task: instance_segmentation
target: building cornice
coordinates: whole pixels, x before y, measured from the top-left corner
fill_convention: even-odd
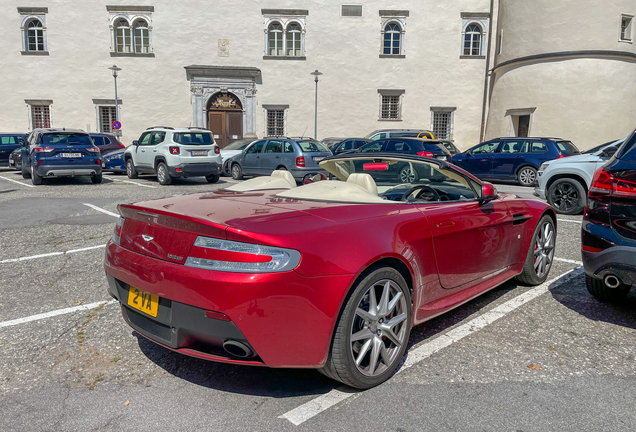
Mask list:
[[[310,11],[302,9],[261,9],[262,15],[273,16],[308,16]]]
[[[150,13],[154,12],[154,6],[124,5],[107,5],[106,8],[108,12],[115,13]]]
[[[578,50],[574,51],[568,51],[531,55],[505,61],[496,65],[491,72],[497,72],[502,69],[525,64],[540,63],[540,62],[564,60],[580,58],[591,58],[624,59],[636,62],[636,53],[627,51],[605,50]]]
[[[203,76],[208,77],[221,77],[225,78],[232,77],[244,77],[255,78],[261,74],[260,69],[253,67],[231,66],[221,66],[199,65],[190,65],[184,67],[187,75],[187,79],[190,80],[194,77],[199,77]]]
[[[17,7],[18,14],[19,13],[24,15],[39,14],[47,14],[48,12],[48,7]]]

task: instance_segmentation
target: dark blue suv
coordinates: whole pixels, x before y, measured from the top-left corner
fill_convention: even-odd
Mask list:
[[[453,156],[452,163],[468,171],[481,179],[486,180],[516,181],[523,186],[532,186],[537,178],[537,170],[545,162],[559,158],[580,154],[579,150],[570,141],[554,138],[539,138],[509,137],[507,138],[497,138],[480,144],[464,152]]]
[[[85,131],[70,129],[34,129],[27,139],[28,148],[22,148],[22,178],[31,178],[33,185],[41,185],[44,178],[85,176],[90,176],[93,183],[102,183],[102,170],[100,152],[99,148],[95,146],[89,135]]]

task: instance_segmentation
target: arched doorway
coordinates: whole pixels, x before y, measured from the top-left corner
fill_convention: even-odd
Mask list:
[[[209,100],[207,105],[208,117],[208,129],[212,131],[216,141],[220,148],[224,148],[231,143],[243,137],[243,108],[239,99],[236,95],[228,92],[220,92],[213,95]]]

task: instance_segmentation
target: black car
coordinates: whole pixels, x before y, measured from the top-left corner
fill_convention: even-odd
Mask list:
[[[442,143],[440,140],[434,140],[415,138],[392,138],[388,139],[382,139],[370,142],[357,149],[355,153],[382,152],[386,152],[406,154],[411,154],[425,157],[429,157],[447,161],[451,159],[451,154]]]
[[[10,161],[10,156],[13,151],[21,148],[21,140],[24,140],[26,138],[26,134],[20,133],[0,133],[0,167],[11,166]]]
[[[104,154],[108,152],[125,148],[125,145],[120,142],[114,134],[108,133],[89,133],[94,143],[100,150],[101,154]]]
[[[590,187],[582,225],[582,259],[586,275],[587,290],[599,300],[619,300],[625,297],[636,282],[636,130],[626,140],[624,144],[606,164],[596,171]]]
[[[364,138],[347,138],[332,146],[331,150],[334,155],[349,151],[352,151],[357,149],[368,143],[372,142],[371,140]]]

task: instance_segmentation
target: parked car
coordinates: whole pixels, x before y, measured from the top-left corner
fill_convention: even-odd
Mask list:
[[[123,174],[127,173],[125,160],[124,158],[125,148],[120,148],[120,149],[112,151],[102,154],[102,167],[103,171],[107,172],[111,172],[117,174]]]
[[[331,149],[332,153],[336,155],[341,153],[355,150],[368,143],[372,141],[365,138],[347,138],[334,145]]]
[[[118,138],[114,134],[108,133],[89,133],[95,145],[99,148],[101,153],[104,154],[111,151],[125,148],[126,146],[120,142]]]
[[[451,161],[483,180],[516,181],[523,186],[532,186],[537,178],[537,172],[542,163],[559,158],[580,154],[579,150],[570,141],[553,138],[496,138],[478,145],[462,153],[456,154]]]
[[[182,178],[204,176],[208,182],[215,183],[219,180],[222,163],[219,146],[215,142],[212,133],[208,130],[193,128],[151,127],[142,133],[138,140],[133,141],[133,145],[126,148],[124,155],[128,177],[132,179],[137,178],[139,174],[156,174],[160,185],[169,185],[173,178]]]
[[[35,129],[28,135],[27,140],[28,147],[22,148],[21,153],[22,164],[21,169],[23,178],[31,178],[33,185],[42,185],[44,178],[90,176],[93,183],[102,183],[102,172],[100,152],[88,134],[82,130],[61,128],[50,128],[48,129]]]
[[[21,171],[22,161],[22,156],[21,158],[22,151],[22,147],[18,147],[10,153],[9,157],[9,161],[8,165],[13,168],[17,171]],[[26,146],[26,142],[22,145]]]
[[[336,137],[329,137],[321,140],[320,142],[328,148],[332,150],[334,146],[341,142],[344,138]]]
[[[24,140],[26,138],[26,134],[20,133],[0,133],[0,167],[12,166],[10,162],[10,156],[14,150],[21,148],[21,140]]]
[[[257,140],[252,138],[247,139],[243,139],[235,141],[224,148],[220,150],[220,152],[222,159],[222,168],[221,173],[225,176],[231,176],[231,171],[229,161],[232,157],[236,155],[241,153],[248,145]]]
[[[328,148],[319,142],[312,139],[297,139],[274,137],[256,141],[251,144],[238,155],[234,156],[231,161],[231,172],[234,180],[242,179],[244,175],[251,176],[268,175],[274,170],[284,169],[290,172],[295,179],[302,181],[307,175],[326,172],[318,167],[318,162],[324,158],[332,155]]]
[[[408,344],[411,328],[458,306],[514,277],[525,284],[538,285],[547,279],[553,259],[556,236],[556,214],[547,204],[506,194],[500,197],[492,184],[484,183],[446,161],[396,153],[348,153],[324,159],[319,165],[335,179],[298,186],[288,171],[274,171],[272,176],[254,178],[221,190],[119,205],[120,218],[106,247],[104,263],[110,296],[119,301],[125,321],[143,336],[176,352],[208,360],[234,364],[278,367],[317,368],[328,377],[357,388],[371,388],[390,378],[401,363]],[[379,178],[392,165],[413,165],[417,171],[430,173],[414,184],[404,184],[400,178]]]
[[[627,138],[622,146],[606,164],[596,171],[590,187],[582,225],[582,259],[586,275],[587,290],[595,297],[601,300],[616,301],[624,298],[636,282],[636,130]]]
[[[587,150],[583,151],[582,154],[591,154],[595,153],[599,150],[609,145],[617,142],[618,141],[624,141],[624,138],[620,140],[613,140],[599,145]]]
[[[444,140],[439,140],[440,142],[450,153],[453,157],[456,154],[460,153],[459,149],[456,147],[452,141]]]
[[[365,136],[364,138],[371,140],[376,140],[388,138],[405,137],[432,139],[435,139],[434,135],[431,131],[422,129],[379,129],[381,130],[376,130]]]
[[[537,173],[538,177],[537,184],[535,188],[534,195],[546,200],[559,214],[580,214],[584,209],[588,190],[596,170],[610,159],[626,139],[624,138],[605,145],[592,154],[583,154],[554,160],[542,163]]]

